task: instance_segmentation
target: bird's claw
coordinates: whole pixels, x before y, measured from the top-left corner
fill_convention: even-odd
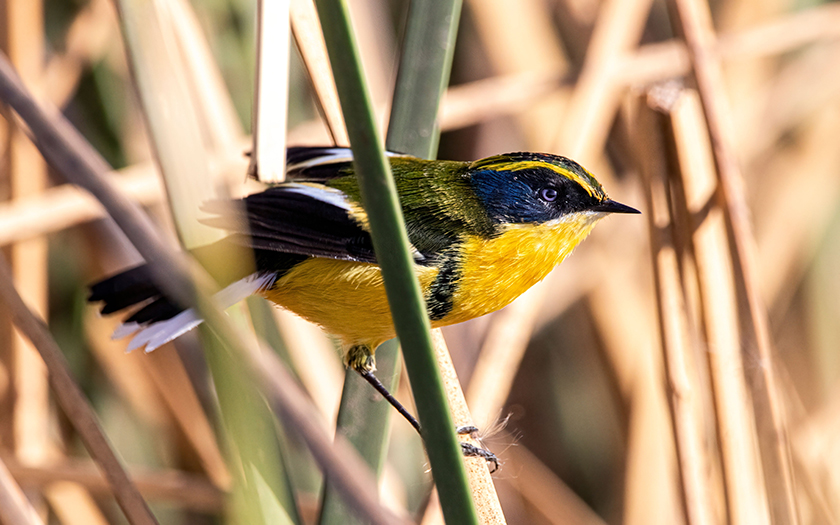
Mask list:
[[[491,474],[495,473],[499,467],[499,461],[496,455],[488,450],[479,447],[470,443],[462,442],[460,443],[463,455],[469,457],[479,457],[485,459],[488,463],[492,463],[492,467],[490,471]]]
[[[489,463],[493,465],[490,471],[491,474],[495,473],[499,467],[499,461],[496,455],[488,450],[485,449],[467,442],[462,442],[460,443],[463,455],[469,457],[478,457],[483,458]],[[476,439],[477,439],[478,428],[471,425],[458,427],[456,428],[456,432],[460,435],[468,435]]]

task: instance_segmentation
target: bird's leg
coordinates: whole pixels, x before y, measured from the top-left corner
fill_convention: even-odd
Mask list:
[[[420,433],[420,426],[418,421],[387,389],[375,375],[369,370],[362,371],[359,371],[360,375],[368,382],[413,426],[418,433]]]
[[[417,419],[396,399],[373,373],[375,369],[374,359],[367,347],[352,347],[347,355],[348,365],[352,367],[402,415],[422,437],[421,427]],[[460,442],[463,456],[484,458],[489,463],[494,464],[491,473],[497,472],[499,465],[498,459],[492,452],[467,442]],[[460,435],[469,435],[475,439],[478,429],[474,426],[456,427],[456,432]]]

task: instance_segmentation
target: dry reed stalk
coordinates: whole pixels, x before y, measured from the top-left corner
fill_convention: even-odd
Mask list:
[[[728,102],[728,106],[732,111],[731,120],[734,124],[733,129],[742,129],[739,118],[740,109],[749,106],[755,99],[755,94],[772,81],[772,77],[778,66],[778,60],[766,57],[751,57],[720,64],[725,73]],[[746,27],[752,27],[765,21],[781,19],[785,14],[782,9],[788,8],[780,2],[756,2],[752,0],[734,0],[720,5],[716,9],[716,26],[719,33],[734,32]]]
[[[790,50],[820,40],[832,40],[840,38],[840,6],[833,3],[824,3],[800,11],[779,16],[769,22],[764,22],[742,31],[721,34],[713,48],[723,57],[754,58],[785,53]]]
[[[396,76],[397,62],[399,55],[399,45],[395,32],[390,29],[391,25],[383,15],[391,8],[386,0],[369,0],[364,2],[348,2],[348,9],[359,49],[367,83],[371,96],[380,129],[386,129]]]
[[[35,509],[26,497],[7,467],[2,458],[0,458],[0,520],[6,525],[43,525],[43,522]]]
[[[53,510],[59,522],[63,525],[108,525],[108,521],[86,488],[76,483],[65,481],[56,481],[43,486],[42,492]]]
[[[488,467],[487,461],[479,457],[464,457],[471,490],[480,522],[484,525],[504,525],[506,521]],[[457,428],[475,425],[451,359],[450,353],[440,329],[434,329],[431,333],[453,420]],[[436,490],[434,493],[421,521],[423,525],[443,524],[443,518]],[[459,440],[478,446],[483,445],[469,435],[460,435]]]
[[[623,260],[610,265],[600,272],[598,285],[588,294],[588,302],[597,331],[602,339],[607,361],[627,411],[627,448],[625,472],[623,522],[629,524],[666,523],[678,523],[682,512],[678,487],[675,478],[677,465],[665,392],[661,387],[663,379],[663,363],[654,338],[657,332],[655,307],[648,283],[639,279],[647,270],[641,266],[649,261],[640,257],[643,246],[636,244],[637,254],[628,253]],[[599,253],[602,258],[616,258],[611,249],[611,254]]]
[[[554,71],[549,69],[544,71],[528,71],[498,76],[450,87],[445,93],[441,101],[439,120],[440,126],[443,131],[462,128],[487,120],[506,115],[518,115],[558,91],[566,88],[568,84],[565,77]]]
[[[509,458],[506,468],[513,473],[513,478],[508,480],[522,498],[526,501],[550,523],[557,525],[606,525],[605,521],[597,514],[567,485],[552,471],[520,443],[506,451]]]
[[[532,73],[538,74],[548,71],[553,75],[562,74],[568,69],[568,63],[555,31],[550,22],[550,17],[546,16],[544,3],[537,0],[497,0],[493,1],[472,0],[467,2],[480,39],[494,70],[501,75]],[[546,151],[550,149],[553,135],[556,131],[555,119],[545,119],[546,115],[562,115],[566,97],[562,94],[547,97],[518,114],[517,119],[529,150]]]
[[[466,392],[469,408],[482,429],[493,425],[494,421],[499,415],[509,394],[535,325],[538,312],[542,307],[542,301],[529,298],[533,294],[538,294],[542,300],[545,294],[539,289],[531,288],[518,300],[523,304],[512,312],[507,309],[493,316],[493,320],[489,327]]]
[[[45,461],[50,444],[50,407],[47,371],[37,352],[21,333],[15,329],[12,338],[9,359],[13,405],[11,417],[13,432],[12,446],[17,458],[36,464]],[[29,2],[10,2],[3,5],[4,48],[25,81],[36,83],[43,73],[44,39],[44,19],[43,2],[37,0]],[[34,197],[41,193],[47,185],[47,166],[23,129],[8,119],[8,147],[5,160],[8,171],[8,195],[13,199]],[[47,270],[47,240],[43,236],[16,243],[10,247],[8,255],[14,281],[27,302],[41,317],[46,318],[48,305]]]
[[[252,123],[253,143],[248,171],[249,175],[258,177],[260,181],[270,183],[282,182],[285,178],[285,153],[288,94],[289,84],[288,80],[290,51],[289,0],[257,0],[257,43],[256,74]]]
[[[349,141],[345,127],[326,47],[314,3],[310,0],[292,0],[290,15],[292,32],[314,91],[316,104],[326,124],[334,145],[349,146]]]
[[[695,363],[696,352],[693,347],[686,302],[683,292],[679,260],[674,238],[675,233],[670,208],[670,192],[664,130],[669,113],[674,106],[679,104],[679,88],[666,90],[661,88],[649,91],[646,101],[640,99],[638,135],[641,170],[645,182],[655,286],[657,297],[661,343],[667,377],[670,409],[678,460],[686,522],[690,525],[718,523],[714,510],[710,474],[713,461],[705,444],[700,376]]]
[[[14,286],[11,273],[4,259],[0,257],[0,294],[16,325],[38,350],[49,372],[49,380],[56,393],[57,400],[75,427],[88,451],[102,469],[114,492],[117,501],[132,525],[151,525],[157,522],[148,507],[131,481],[105,436],[92,409],[68,370],[68,366],[61,350],[52,338],[42,321],[26,305]]]
[[[502,525],[506,523],[493,483],[488,467],[487,461],[482,458],[468,457],[465,460],[470,485],[480,522],[487,525]],[[443,381],[447,394],[454,423],[458,427],[474,426],[474,422],[468,407],[456,373],[446,344],[440,329],[432,330],[432,336]],[[482,445],[468,435],[461,435],[460,439],[478,446]]]
[[[169,502],[177,504],[185,509],[211,513],[217,513],[223,510],[226,493],[222,491],[213,483],[204,477],[181,471],[167,469],[153,470],[137,468],[131,470],[131,476],[142,495],[151,501]],[[15,462],[8,462],[9,470],[21,483],[38,487],[46,487],[57,482],[69,482],[84,487],[92,494],[98,496],[107,496],[113,493],[109,484],[100,471],[92,462],[85,460],[67,460],[36,467],[25,465]]]
[[[688,91],[680,104],[671,111],[671,121],[680,169],[679,173],[691,221],[692,245],[696,263],[708,352],[709,366],[715,403],[718,437],[721,451],[730,522],[736,525],[748,523],[769,523],[767,498],[761,478],[761,470],[756,443],[753,412],[745,381],[739,334],[736,295],[723,212],[714,202],[716,187],[713,162],[698,98]]]
[[[714,48],[720,58],[726,60],[740,60],[765,57],[785,53],[800,47],[820,41],[831,41],[840,38],[840,10],[833,4],[825,4],[782,16],[769,22],[757,24],[749,28],[719,35]],[[630,85],[645,85],[675,77],[682,76],[690,72],[691,63],[683,41],[670,40],[641,46],[636,53],[627,55],[617,66],[616,75],[621,82]]]
[[[696,0],[673,0],[672,4],[678,17],[692,62],[694,75],[702,102],[717,169],[724,214],[731,232],[734,249],[732,253],[739,291],[746,295],[746,308],[751,324],[748,328],[748,351],[754,345],[761,365],[756,373],[751,373],[749,378],[753,393],[756,418],[762,443],[760,447],[763,470],[773,517],[777,522],[795,525],[799,520],[796,503],[784,409],[778,396],[774,358],[765,307],[759,286],[753,234],[743,188],[743,180],[735,153],[728,120],[729,112],[719,59],[713,53],[715,37],[708,5]]]
[[[625,498],[624,519],[626,523],[645,523],[677,515],[679,498],[670,479],[674,458],[663,432],[667,427],[667,406],[662,392],[652,386],[661,372],[661,364],[652,343],[645,334],[653,333],[654,323],[646,305],[653,306],[647,295],[636,287],[637,279],[618,279],[622,269],[614,268],[590,295],[593,318],[603,337],[609,361],[621,385],[629,411],[627,462],[625,474]],[[616,0],[601,4],[581,72],[562,122],[579,124],[562,126],[558,150],[586,164],[592,164],[604,145],[617,109],[622,88],[614,79],[615,64],[631,49],[638,45],[651,5],[649,1],[624,2]],[[639,305],[631,310],[623,306],[628,304]]]

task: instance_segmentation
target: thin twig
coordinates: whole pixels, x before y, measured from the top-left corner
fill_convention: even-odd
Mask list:
[[[779,523],[795,525],[799,523],[785,414],[778,392],[772,344],[769,332],[767,314],[759,286],[753,233],[745,196],[744,183],[727,119],[730,114],[719,58],[714,54],[715,36],[708,5],[698,0],[673,0],[689,53],[703,106],[716,164],[727,223],[731,231],[734,248],[732,255],[739,286],[746,295],[747,308],[751,324],[748,331],[751,342],[747,347],[748,352],[755,346],[761,365],[757,373],[750,374],[757,420],[763,441],[761,448],[765,479],[774,519]]]

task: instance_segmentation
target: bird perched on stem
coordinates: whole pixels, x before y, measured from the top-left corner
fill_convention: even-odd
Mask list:
[[[598,220],[611,213],[639,213],[635,209],[609,199],[597,180],[579,164],[562,156],[533,153],[510,153],[470,162],[427,160],[389,152],[389,158],[413,251],[415,275],[421,286],[433,328],[466,321],[501,309],[542,279],[588,235]],[[373,377],[375,348],[395,334],[381,273],[376,259],[349,149],[296,147],[287,151],[287,181],[233,202],[209,202],[204,209],[215,216],[203,222],[232,232],[228,238],[196,251],[211,259],[240,245],[254,250],[254,266],[247,270],[212,272],[223,289],[216,295],[223,308],[256,293],[316,324],[342,341],[346,365],[362,373],[419,431],[419,425]],[[146,264],[126,271],[93,285],[90,301],[104,301],[103,315],[132,307],[137,308],[113,334],[117,337],[135,334],[128,347],[151,351],[203,322],[192,310],[182,310],[155,287]]]

